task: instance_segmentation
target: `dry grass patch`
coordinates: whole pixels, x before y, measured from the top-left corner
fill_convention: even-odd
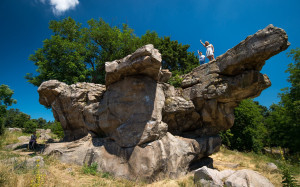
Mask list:
[[[11,132],[5,131],[5,132],[2,136],[1,134],[0,141],[0,148],[2,148],[3,150],[4,146],[11,144],[14,144],[19,142],[18,137],[23,136],[29,136],[31,135],[26,133],[15,131],[17,132]]]
[[[0,186],[16,186],[17,182],[17,176],[12,172],[12,168],[6,165],[1,163],[0,166]]]
[[[270,158],[264,155],[261,155],[253,153],[244,153],[236,151],[231,151],[221,146],[221,150],[211,156],[214,160],[214,162],[220,162],[232,164],[238,164],[238,167],[235,168],[227,167],[226,168],[226,164],[222,165],[214,165],[218,170],[233,169],[231,170],[250,169],[258,172],[270,180],[270,182],[276,186],[282,186],[282,175],[279,169],[276,171],[270,171],[266,166],[267,162],[272,162],[276,164],[278,166],[285,164],[283,161]],[[298,184],[300,181],[300,175],[299,173],[294,176],[298,180]]]
[[[117,179],[113,177],[103,178],[103,173],[99,172],[95,175],[85,174],[82,171],[82,166],[78,166],[73,164],[68,164],[60,163],[51,158],[49,158],[53,160],[52,161],[46,161],[47,165],[47,169],[45,181],[45,186],[55,186],[60,187],[64,186],[68,187],[87,186],[109,186],[124,187],[139,186],[143,186],[143,184],[138,182],[130,181],[123,179]],[[49,164],[48,166],[49,162],[51,162],[50,166]]]
[[[160,181],[155,182],[151,184],[148,184],[145,186],[150,187],[194,187],[194,180],[193,173],[192,175],[191,173],[187,175],[179,178],[177,179],[167,179]]]

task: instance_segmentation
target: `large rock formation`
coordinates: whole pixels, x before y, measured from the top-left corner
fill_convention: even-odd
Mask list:
[[[166,177],[174,178],[187,173],[191,168],[196,168],[202,158],[210,155],[218,150],[222,142],[217,134],[222,130],[228,129],[233,125],[234,119],[233,110],[241,100],[258,96],[262,90],[272,85],[267,76],[259,73],[266,60],[272,56],[286,49],[289,45],[285,31],[270,25],[264,29],[249,37],[213,61],[198,67],[188,74],[184,75],[181,88],[177,88],[165,83],[171,75],[169,71],[161,69],[161,55],[151,44],[143,47],[125,58],[106,63],[106,86],[89,83],[78,83],[70,86],[55,80],[44,82],[38,89],[41,104],[52,108],[55,119],[61,122],[65,133],[64,140],[73,142],[51,144],[45,149],[45,154],[57,154],[61,161],[81,164],[97,162],[100,170],[131,179],[153,180]]]

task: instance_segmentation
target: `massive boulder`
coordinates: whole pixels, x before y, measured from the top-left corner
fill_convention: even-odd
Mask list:
[[[100,170],[133,180],[138,179],[150,181],[166,177],[174,178],[186,174],[189,170],[197,168],[202,158],[206,157],[219,150],[221,143],[218,133],[231,127],[234,121],[234,109],[242,99],[257,97],[263,90],[271,85],[267,76],[259,73],[266,60],[272,56],[286,49],[289,45],[285,31],[271,25],[247,38],[239,44],[211,62],[198,67],[188,74],[184,75],[181,88],[175,88],[165,82],[172,76],[169,71],[161,69],[161,55],[151,44],[144,46],[125,58],[106,63],[106,85],[87,83],[78,83],[70,86],[55,80],[44,82],[38,89],[41,104],[52,108],[55,119],[61,122],[65,135],[64,140],[69,142],[50,144],[45,150],[45,154],[56,154],[61,161],[80,164],[97,162]]]
[[[47,107],[51,107],[55,120],[60,121],[64,131],[64,141],[70,141],[81,138],[87,135],[88,132],[96,132],[100,133],[101,131],[97,125],[99,120],[98,116],[93,115],[97,110],[98,112],[99,103],[105,92],[106,88],[104,85],[99,85],[91,83],[79,83],[71,85],[70,86],[64,83],[60,82],[56,80],[52,80],[42,83],[38,89],[38,91],[40,96],[39,101],[41,104]]]

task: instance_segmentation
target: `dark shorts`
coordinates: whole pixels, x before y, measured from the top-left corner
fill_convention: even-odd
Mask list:
[[[204,64],[206,62],[204,61],[199,61],[200,65]]]

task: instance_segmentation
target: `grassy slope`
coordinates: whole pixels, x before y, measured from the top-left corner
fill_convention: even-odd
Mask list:
[[[254,152],[245,153],[236,151],[232,151],[222,147],[220,151],[216,153],[211,156],[214,160],[215,161],[217,161],[225,163],[234,163],[238,164],[238,167],[233,169],[236,170],[245,169],[250,169],[258,172],[270,180],[273,185],[278,186],[282,186],[281,182],[282,180],[282,175],[280,170],[274,171],[270,171],[266,166],[267,163],[271,162],[275,164],[280,168],[283,166],[287,167],[291,172],[292,170],[293,175],[300,184],[300,169],[299,164],[297,165],[292,165],[281,159],[277,159],[271,158],[265,155],[253,153]],[[214,165],[218,170],[231,169],[233,168],[231,168],[221,165]]]
[[[94,175],[84,173],[83,167],[75,165],[61,163],[52,157],[44,156],[45,164],[44,168],[29,169],[22,167],[15,168],[19,163],[15,163],[8,165],[0,164],[0,186],[29,186],[33,184],[42,184],[45,186],[121,186],[139,186],[158,187],[193,186],[193,175],[191,174],[175,180],[167,179],[149,184],[138,182],[130,181],[123,179],[116,179],[108,174],[99,172]],[[239,165],[235,170],[248,168],[257,171],[267,178],[276,186],[281,186],[281,175],[279,171],[272,172],[266,169],[265,165],[269,162],[272,162],[279,166],[285,165],[291,169],[299,182],[300,180],[300,168],[296,166],[292,166],[281,160],[277,161],[266,156],[252,153],[242,153],[221,148],[220,152],[217,153],[212,156],[214,160],[220,163],[234,163]],[[0,137],[0,160],[6,160],[13,157],[17,157],[20,161],[37,154],[30,152],[25,152],[9,151],[5,149],[5,145],[18,142],[17,137],[25,135],[21,133],[6,133],[4,136]],[[229,169],[233,169],[225,165],[219,164],[214,166],[220,170]]]

